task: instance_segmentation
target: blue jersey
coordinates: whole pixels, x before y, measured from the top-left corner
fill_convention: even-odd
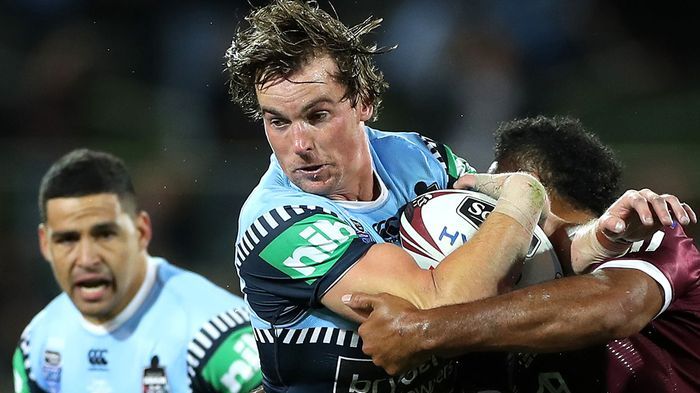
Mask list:
[[[445,189],[461,175],[473,170],[465,161],[455,156],[447,147],[414,133],[389,133],[366,128],[375,176],[381,187],[380,197],[371,202],[341,202],[304,192],[289,181],[273,155],[269,168],[242,208],[236,247],[236,264],[241,280],[242,291],[252,311],[251,319],[260,354],[263,374],[263,384],[267,392],[355,392],[450,391],[455,367],[451,362],[435,359],[399,377],[391,377],[364,355],[356,324],[340,317],[322,306],[320,299],[373,244],[384,242],[398,242],[398,224],[400,210],[417,195],[432,189]]]
[[[115,319],[103,325],[96,325],[86,321],[65,293],[58,296],[34,318],[25,330],[13,359],[16,392],[112,393],[131,392],[246,392],[260,384],[259,362],[246,307],[243,301],[196,274],[176,267],[159,258],[149,257],[144,282],[132,301]]]

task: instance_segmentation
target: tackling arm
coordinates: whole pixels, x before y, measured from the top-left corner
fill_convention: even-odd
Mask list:
[[[522,289],[503,295],[474,302],[426,310],[418,310],[402,300],[385,294],[372,296],[359,293],[345,299],[349,306],[371,312],[359,331],[364,343],[363,350],[372,356],[374,362],[394,375],[425,360],[431,355],[454,356],[473,351],[529,351],[544,352],[576,349],[636,333],[652,319],[662,306],[663,296],[658,284],[645,273],[634,269],[603,269],[595,273],[556,280]]]

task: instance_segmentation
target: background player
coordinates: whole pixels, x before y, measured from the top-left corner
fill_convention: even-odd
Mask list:
[[[38,231],[41,251],[53,270],[56,279],[63,292],[41,311],[25,330],[13,358],[16,392],[246,392],[260,384],[259,362],[244,302],[198,275],[173,266],[164,259],[150,256],[147,250],[152,234],[149,214],[139,210],[131,179],[122,161],[107,153],[82,149],[70,152],[54,163],[42,179],[39,195],[39,206],[42,222]]]
[[[590,345],[604,344],[584,354],[577,352],[548,355],[517,355],[512,358],[514,367],[510,389],[517,391],[551,391],[668,392],[694,392],[700,389],[697,378],[700,373],[700,286],[697,278],[700,271],[700,254],[692,240],[686,237],[680,225],[664,226],[646,240],[633,243],[629,252],[622,257],[596,263],[588,269],[590,273],[548,282],[482,301],[419,312],[399,299],[388,296],[353,295],[348,304],[360,307],[369,306],[375,309],[360,329],[366,350],[376,362],[394,373],[428,354],[454,355],[470,351],[497,350],[550,352],[575,349]],[[596,216],[615,192],[620,171],[612,153],[575,120],[539,117],[506,123],[496,133],[496,157],[498,171],[525,170],[537,175],[548,190],[553,214],[560,218],[555,226],[581,224]],[[674,197],[656,195],[644,189],[638,199],[655,211],[659,204],[677,204]],[[697,221],[693,211],[686,207],[685,212],[674,211],[681,221]],[[401,330],[400,344],[395,335]],[[614,208],[617,202],[608,213],[617,214]]]

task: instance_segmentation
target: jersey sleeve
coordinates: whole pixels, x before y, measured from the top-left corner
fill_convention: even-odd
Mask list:
[[[445,171],[448,177],[448,187],[451,188],[455,181],[465,174],[470,173],[476,173],[476,170],[468,164],[466,160],[458,156],[446,145],[435,141],[427,137],[420,135],[421,139],[431,153],[438,161]]]
[[[46,393],[36,383],[35,381],[31,379],[29,356],[28,330],[25,330],[15,351],[12,358],[12,362],[14,382],[14,389],[15,393]]]
[[[257,316],[274,325],[284,325],[292,322],[310,308],[321,307],[320,299],[370,247],[373,242],[366,236],[360,236],[351,223],[330,210],[316,206],[284,206],[272,210],[257,218],[239,239],[236,245],[236,263],[242,282],[242,289],[251,308]]]
[[[659,283],[664,293],[664,304],[660,312],[665,311],[673,299],[680,297],[696,285],[700,277],[700,254],[692,239],[687,237],[679,224],[672,228],[666,227],[658,231],[648,240],[635,242],[628,253],[621,257],[609,260],[592,267],[596,270],[610,268],[631,268],[643,271]]]
[[[247,312],[241,309],[233,309],[220,314],[205,323],[189,344],[187,360],[192,392],[197,393],[248,393],[261,384],[262,378],[258,354]]]

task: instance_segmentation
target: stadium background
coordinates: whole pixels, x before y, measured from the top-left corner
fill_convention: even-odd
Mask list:
[[[150,251],[203,274],[234,292],[239,288],[232,266],[237,213],[245,197],[265,169],[269,153],[261,125],[247,121],[227,97],[221,57],[228,46],[237,21],[248,11],[248,1],[153,2],[147,1],[8,0],[0,4],[0,167],[3,173],[0,200],[0,392],[11,391],[10,355],[25,324],[58,292],[49,268],[39,254],[36,236],[37,219],[36,198],[39,179],[52,161],[74,147],[88,147],[112,151],[125,159],[132,172],[143,207],[152,215],[155,236]],[[391,86],[376,128],[417,131],[446,142],[479,169],[485,170],[491,158],[491,132],[499,122],[523,115],[566,114],[577,116],[616,150],[626,166],[625,187],[647,187],[681,196],[700,211],[700,135],[700,54],[695,23],[700,15],[700,3],[679,1],[643,5],[626,0],[558,0],[335,1],[334,5],[343,22],[356,24],[370,14],[386,19],[373,38],[381,45],[400,44],[397,50],[378,59]],[[689,229],[697,237],[700,227]]]

